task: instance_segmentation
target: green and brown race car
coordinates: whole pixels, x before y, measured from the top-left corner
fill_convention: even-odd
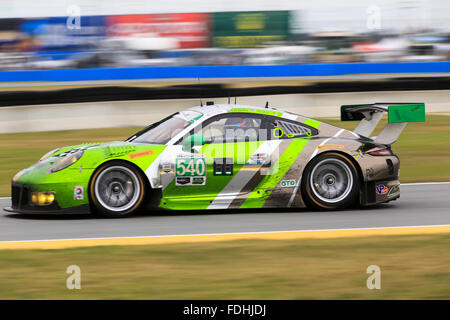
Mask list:
[[[156,208],[177,210],[202,209],[308,207],[316,209],[342,209],[357,204],[366,206],[395,200],[400,196],[399,159],[390,149],[408,122],[425,121],[425,108],[423,103],[382,103],[341,106],[341,121],[361,121],[353,132],[299,115],[271,108],[207,103],[172,115],[140,131],[123,142],[84,144],[52,150],[32,166],[19,172],[12,180],[12,207],[5,210],[20,213],[56,213],[89,211],[111,217],[129,216],[140,209]],[[384,113],[388,113],[388,123],[377,137],[370,137]]]

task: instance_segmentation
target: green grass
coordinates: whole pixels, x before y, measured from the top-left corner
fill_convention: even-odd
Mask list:
[[[389,236],[357,238],[284,240],[247,240],[186,244],[98,247],[56,250],[0,251],[0,299],[450,299],[450,257],[447,253],[450,242],[450,234],[430,235]],[[66,270],[69,265],[78,265],[81,269],[81,290],[67,290],[66,285]],[[381,269],[381,290],[369,290],[366,286],[367,277],[366,270],[369,265],[378,265]]]
[[[428,115],[426,123],[413,123],[409,124],[393,147],[394,152],[398,154],[401,160],[401,182],[439,181],[450,181],[450,116],[434,115]],[[58,147],[77,144],[84,142],[122,140],[136,132],[140,128],[115,128],[111,129],[99,129],[30,133],[0,134],[0,196],[8,196],[10,192],[10,181],[14,174],[37,161],[43,155],[50,150]],[[329,119],[321,119],[332,124],[350,129],[354,129],[356,122],[345,122]]]

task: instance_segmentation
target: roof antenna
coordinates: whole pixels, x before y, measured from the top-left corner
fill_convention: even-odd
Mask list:
[[[198,76],[198,81],[200,92],[200,106],[203,107],[202,98],[202,89],[200,85],[200,79]]]
[[[267,101],[265,105],[265,108],[268,108],[269,106],[269,102]]]

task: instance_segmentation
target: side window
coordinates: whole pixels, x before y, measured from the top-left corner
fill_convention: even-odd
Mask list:
[[[315,135],[319,132],[315,129],[300,123],[292,121],[287,121],[283,119],[271,118],[269,121],[270,125],[271,139],[295,138],[300,137],[311,136]]]
[[[227,115],[216,118],[211,121],[207,121],[202,127],[201,134],[204,136],[206,143],[240,142],[241,141],[255,141],[261,138],[260,132],[263,127],[263,117],[255,116],[251,114],[234,114],[230,115]]]
[[[201,133],[205,139],[206,142],[212,141],[220,139],[223,139],[225,135],[225,123],[227,119],[226,118],[222,118],[215,121],[209,124],[202,128],[202,132]]]

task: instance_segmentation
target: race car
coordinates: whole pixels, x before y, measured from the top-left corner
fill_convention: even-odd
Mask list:
[[[382,103],[341,106],[341,121],[361,121],[353,132],[314,119],[269,107],[215,104],[211,101],[204,106],[194,107],[174,114],[141,130],[124,141],[105,143],[89,143],[61,148],[48,152],[34,165],[17,173],[12,180],[12,206],[7,211],[22,213],[39,213],[90,212],[110,217],[128,216],[140,210],[166,209],[175,210],[191,210],[245,208],[308,208],[324,210],[344,209],[354,205],[368,206],[397,199],[400,195],[399,159],[390,149],[408,122],[425,121],[425,107],[423,103]],[[376,137],[370,136],[385,113],[388,113],[388,123]]]

